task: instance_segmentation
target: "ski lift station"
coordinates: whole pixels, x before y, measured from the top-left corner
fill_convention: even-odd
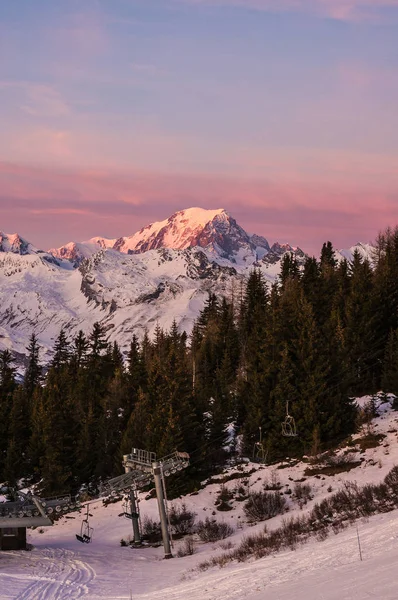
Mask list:
[[[141,545],[140,521],[137,492],[153,481],[155,486],[161,525],[163,543],[165,551],[165,558],[171,558],[171,542],[170,525],[168,517],[167,500],[165,478],[186,468],[189,464],[189,454],[185,452],[175,452],[158,460],[155,453],[144,450],[133,448],[131,453],[123,457],[124,474],[108,480],[101,486],[99,497],[86,504],[84,517],[79,530],[75,535],[79,542],[87,544],[93,540],[93,528],[90,524],[90,517],[89,504],[95,502],[102,501],[104,497],[125,491],[129,494],[124,511],[125,516],[131,519],[134,533],[134,544]],[[53,525],[54,517],[81,508],[81,505],[69,496],[43,499],[32,493],[13,490],[18,500],[0,502],[0,550],[21,550],[27,548],[26,539],[26,528],[31,527],[45,527]]]
[[[54,525],[50,515],[62,514],[76,508],[76,504],[72,501],[70,496],[66,496],[61,498],[55,498],[43,499],[30,493],[25,493],[17,491],[18,499],[15,501],[0,503],[0,550],[22,550],[27,548],[26,541],[26,529],[30,527],[45,527]]]

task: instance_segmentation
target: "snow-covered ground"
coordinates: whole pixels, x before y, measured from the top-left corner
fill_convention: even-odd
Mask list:
[[[332,534],[324,541],[313,540],[295,550],[284,551],[266,558],[242,563],[230,563],[221,569],[217,567],[204,572],[194,569],[198,564],[212,556],[222,554],[224,542],[229,541],[236,547],[246,535],[264,530],[264,523],[250,525],[245,522],[242,502],[233,502],[234,509],[228,512],[218,512],[214,503],[220,489],[220,483],[213,483],[195,494],[177,500],[175,504],[183,502],[198,515],[197,519],[213,516],[232,525],[236,532],[227,540],[210,544],[196,543],[197,552],[192,556],[163,560],[163,548],[142,548],[120,547],[120,540],[132,534],[131,522],[119,515],[122,511],[121,502],[104,507],[101,502],[90,503],[91,524],[94,528],[92,544],[80,544],[75,538],[83,516],[76,513],[66,516],[53,527],[28,532],[28,541],[34,546],[31,552],[0,552],[0,600],[10,600],[112,599],[169,600],[290,600],[294,598],[301,600],[397,600],[398,511],[376,515],[366,520],[362,519],[337,535]],[[323,498],[339,489],[347,481],[362,483],[379,483],[398,461],[398,446],[397,442],[398,414],[390,409],[389,403],[380,407],[380,416],[373,421],[373,432],[386,435],[379,446],[362,452],[357,446],[350,446],[350,457],[362,462],[356,469],[333,476],[304,476],[308,463],[299,463],[278,469],[278,465],[264,466],[249,463],[243,467],[242,475],[256,469],[249,477],[250,490],[260,490],[265,483],[280,483],[282,491],[294,490],[295,482],[303,478],[312,488],[313,499],[301,509],[290,494],[286,494],[289,504],[289,515],[302,514]],[[140,504],[141,515],[156,518],[156,500],[145,500],[143,495]],[[279,516],[266,522],[269,529],[279,526],[283,517]],[[225,483],[232,489],[240,482],[237,478]],[[362,561],[359,554],[357,526],[361,545]],[[184,542],[176,540],[174,552]]]

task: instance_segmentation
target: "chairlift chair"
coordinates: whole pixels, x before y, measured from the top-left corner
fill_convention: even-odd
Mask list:
[[[258,441],[254,443],[253,452],[253,461],[256,462],[264,463],[266,461],[267,453],[262,442],[262,429],[263,428],[259,427],[259,431],[260,437],[259,441]]]
[[[286,416],[284,420],[281,425],[282,425],[282,435],[285,437],[297,437],[297,434],[295,421],[293,416],[289,414],[288,406],[289,402],[287,400],[286,405]]]
[[[89,506],[87,503],[87,509],[86,518],[82,521],[81,526],[80,534],[76,534],[76,539],[81,542],[84,543],[90,543],[92,540],[93,529],[89,524],[89,516],[91,516],[89,512]]]

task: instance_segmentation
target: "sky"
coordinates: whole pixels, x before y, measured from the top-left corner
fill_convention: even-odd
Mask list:
[[[250,233],[262,234],[271,242],[288,242],[316,254],[327,239],[339,248],[374,240],[381,229],[398,224],[398,0],[34,0],[0,1],[0,231],[16,232],[43,249],[100,235],[111,238],[134,234],[139,228],[188,207],[225,208]]]

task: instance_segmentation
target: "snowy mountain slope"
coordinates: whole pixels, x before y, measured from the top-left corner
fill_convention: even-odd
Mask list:
[[[132,236],[109,240],[98,237],[82,243],[73,242],[47,253],[37,249],[17,234],[12,235],[0,234],[0,349],[8,348],[18,355],[25,355],[29,336],[35,331],[44,350],[43,361],[47,360],[55,339],[62,326],[72,337],[81,329],[86,333],[90,332],[94,322],[99,321],[107,327],[110,341],[117,340],[124,351],[128,348],[133,332],[141,337],[146,329],[151,336],[157,324],[168,329],[175,319],[180,328],[190,333],[194,321],[203,307],[209,290],[231,298],[254,267],[260,269],[267,281],[274,282],[280,272],[281,261],[286,252],[294,254],[299,265],[304,265],[306,255],[301,249],[276,242],[270,247],[265,237],[247,234],[224,209],[210,210],[191,208],[176,213],[167,220],[149,225]],[[336,255],[342,259],[344,255],[350,260],[356,247],[365,257],[372,254],[372,246],[360,244]]]
[[[100,241],[96,242],[96,237],[92,241],[83,243],[71,242],[57,249],[51,249],[47,252],[60,261],[67,261],[71,263],[72,267],[77,268],[83,260],[91,257],[99,250],[98,246],[105,248],[106,246],[102,245]]]
[[[11,252],[17,254],[23,255],[28,254],[36,254],[40,251],[35,248],[34,246],[24,239],[20,237],[18,233],[12,234],[7,234],[0,231],[0,252]]]
[[[83,516],[73,513],[50,528],[29,531],[28,540],[34,547],[31,553],[13,552],[0,554],[0,587],[2,600],[37,598],[44,600],[77,599],[84,594],[87,600],[117,599],[154,600],[243,600],[290,600],[294,598],[301,600],[396,600],[396,563],[398,559],[398,510],[380,514],[357,521],[363,561],[360,561],[356,526],[349,526],[335,536],[332,532],[324,542],[313,538],[307,544],[257,560],[227,563],[223,569],[216,567],[204,572],[195,568],[202,561],[224,553],[223,545],[228,541],[235,547],[248,536],[263,531],[265,522],[250,524],[244,519],[243,502],[234,501],[232,511],[218,512],[215,505],[221,483],[211,483],[194,494],[175,500],[175,504],[184,503],[197,514],[197,521],[208,516],[229,523],[235,531],[227,540],[208,544],[197,541],[195,555],[163,561],[163,547],[135,549],[120,546],[120,540],[132,536],[131,522],[120,515],[123,511],[121,501],[104,507],[101,501],[90,503],[91,523],[94,529],[93,542],[87,545],[81,544],[74,538]],[[342,488],[345,482],[379,483],[398,461],[397,427],[398,415],[380,398],[379,415],[371,425],[373,431],[385,436],[377,447],[362,450],[356,443],[366,434],[366,430],[358,432],[350,446],[338,450],[336,454],[343,457],[352,452],[360,466],[336,475],[307,475],[308,462],[286,462],[267,466],[251,463],[225,471],[225,486],[232,490],[245,479],[249,482],[249,490],[261,490],[265,484],[278,484],[289,505],[288,515],[275,517],[266,522],[268,530],[278,527],[286,517],[306,514],[313,505]],[[310,487],[313,498],[301,507],[289,491],[304,478]],[[141,517],[158,518],[156,501],[141,494],[140,505]],[[177,551],[184,541],[176,540],[173,552]],[[363,405],[371,399],[363,397],[358,404]],[[242,479],[230,478],[238,472]]]
[[[345,259],[349,262],[352,262],[353,258],[354,252],[357,251],[363,260],[368,260],[371,266],[374,264],[376,257],[376,251],[375,247],[370,244],[366,244],[358,242],[358,243],[348,249],[344,250],[344,249],[336,251],[336,259],[341,260]]]
[[[202,308],[210,290],[227,297],[242,278],[232,267],[219,265],[209,260],[205,253],[198,249],[176,250],[160,249],[137,255],[127,255],[111,250],[101,250],[84,261],[79,269],[72,269],[66,261],[60,266],[49,263],[37,255],[16,255],[9,253],[0,254],[0,349],[11,348],[16,352],[24,355],[30,334],[35,331],[44,352],[41,360],[47,361],[55,339],[63,326],[70,337],[75,336],[81,328],[86,334],[91,331],[93,324],[98,321],[104,324],[108,332],[110,341],[117,340],[123,350],[127,350],[134,332],[141,337],[146,329],[151,336],[157,325],[169,329],[174,318],[183,330],[190,332],[194,321]]]
[[[18,233],[8,234],[0,231],[0,253],[10,253],[23,256],[26,255],[39,255],[47,261],[52,263],[57,264],[56,258],[52,255],[51,251],[47,253],[35,247],[28,241],[21,237]]]

